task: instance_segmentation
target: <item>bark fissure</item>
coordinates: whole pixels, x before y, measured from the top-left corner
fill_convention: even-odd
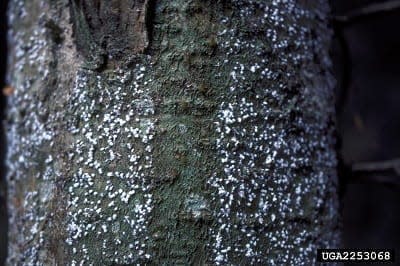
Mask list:
[[[71,11],[73,15],[72,19],[74,26],[76,43],[80,52],[89,60],[88,67],[94,69],[104,67],[104,64],[111,64],[111,67],[128,61],[136,54],[143,53],[149,46],[149,38],[151,30],[151,19],[153,6],[152,0],[134,0],[136,1],[125,0],[121,1],[117,0],[108,1],[92,0],[71,0]]]

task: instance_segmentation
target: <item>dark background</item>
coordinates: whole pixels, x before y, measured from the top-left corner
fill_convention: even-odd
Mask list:
[[[335,38],[332,48],[332,56],[334,64],[334,72],[338,80],[337,95],[337,114],[339,141],[339,154],[346,166],[356,162],[371,161],[381,161],[400,157],[400,35],[398,29],[400,25],[400,9],[364,18],[351,24],[345,25],[333,23],[335,27]],[[361,182],[362,175],[358,182],[352,182],[346,185],[343,197],[343,238],[345,247],[358,248],[395,248],[398,254],[400,250],[400,186],[373,182]],[[5,201],[4,160],[5,148],[4,129],[0,129],[0,265],[2,265],[6,252],[5,242],[7,229]],[[0,88],[6,86],[5,73],[7,49],[6,44],[6,0],[0,0]],[[373,2],[385,2],[366,0],[330,0],[334,14],[343,14]],[[0,119],[3,120],[6,104],[4,96],[0,95]],[[345,181],[351,180],[349,174],[345,174],[341,177]],[[400,176],[392,177],[400,181]]]
[[[400,36],[398,28],[400,24],[400,9],[369,16],[337,29],[335,41],[332,52],[336,75],[338,82],[338,93],[339,105],[337,109],[339,135],[341,140],[340,154],[347,165],[357,162],[372,161],[382,161],[400,157]],[[395,248],[397,253],[397,263],[400,259],[400,176],[391,176],[392,179],[397,179],[397,185],[368,182],[347,184],[343,200],[343,221],[344,231],[343,238],[345,247],[370,248]],[[331,0],[334,14],[343,14],[373,2],[382,3],[386,1],[348,0]],[[343,36],[347,47],[347,52],[343,44],[339,45],[341,36]],[[348,174],[343,179],[350,179]]]

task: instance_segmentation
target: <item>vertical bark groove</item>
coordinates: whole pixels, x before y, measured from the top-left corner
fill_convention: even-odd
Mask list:
[[[149,25],[152,23],[149,21],[152,11],[152,0],[140,0],[130,1],[126,0],[120,1],[114,0],[110,1],[88,0],[71,0],[71,11],[73,15],[72,20],[74,27],[75,37],[78,49],[91,63],[90,67],[95,68],[102,67],[102,64],[110,63],[111,67],[116,64],[126,61],[130,58],[139,53],[143,53],[148,47],[149,43]]]

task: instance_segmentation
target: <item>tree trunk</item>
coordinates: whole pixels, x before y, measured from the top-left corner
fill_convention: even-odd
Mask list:
[[[259,265],[274,264],[309,265],[315,263],[317,249],[339,246],[337,185],[334,131],[333,80],[330,71],[331,64],[328,55],[331,33],[328,27],[328,6],[325,0],[300,1],[288,0],[172,0],[168,1],[142,0],[37,0],[31,1],[11,0],[9,12],[10,38],[9,82],[16,89],[9,100],[8,153],[8,185],[10,221],[8,265],[119,265],[136,264],[163,265]]]

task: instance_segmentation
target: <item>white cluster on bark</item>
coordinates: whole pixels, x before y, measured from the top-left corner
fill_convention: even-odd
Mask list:
[[[322,99],[331,98],[333,89],[330,83],[329,66],[326,44],[312,37],[311,28],[303,25],[301,21],[321,16],[322,21],[327,19],[327,10],[317,10],[307,9],[295,1],[274,0],[267,3],[263,1],[232,1],[233,9],[239,13],[242,28],[255,35],[247,36],[238,28],[238,24],[229,17],[223,18],[221,22],[222,28],[218,35],[218,40],[226,54],[223,64],[229,64],[230,81],[227,87],[227,99],[221,103],[216,122],[219,137],[217,143],[219,158],[223,166],[223,173],[216,173],[208,182],[218,191],[214,199],[217,203],[217,225],[209,230],[214,242],[210,245],[214,254],[214,262],[219,265],[229,264],[234,257],[247,257],[249,263],[287,264],[298,265],[305,263],[316,263],[311,259],[318,247],[333,247],[338,245],[338,239],[330,236],[323,240],[313,240],[314,236],[320,234],[331,235],[329,227],[321,230],[318,226],[323,218],[306,213],[305,208],[323,209],[336,204],[334,198],[329,204],[320,198],[327,191],[334,191],[335,187],[329,187],[336,178],[335,173],[336,160],[333,148],[333,136],[325,134],[326,121],[320,120],[302,121],[303,117],[297,117],[295,121],[287,121],[290,111],[301,112],[299,103],[309,101],[314,93]],[[303,83],[294,97],[291,79],[297,79],[306,74],[311,77],[320,76],[323,82],[316,84]],[[311,64],[317,52],[324,61],[319,67],[325,68],[326,74]],[[326,106],[316,109],[315,113],[333,113],[331,104],[324,100]],[[290,132],[290,127],[298,127],[302,132],[300,136],[293,136]],[[295,171],[312,164],[313,169],[301,174]],[[316,25],[314,30],[321,34],[325,26]],[[336,210],[332,208],[329,214],[333,219],[337,216]],[[307,202],[314,202],[306,208]],[[260,87],[255,86],[257,80]]]
[[[262,0],[231,0],[218,21],[215,45],[210,41],[207,48],[196,46],[188,57],[209,72],[201,75],[214,75],[216,99],[197,97],[191,90],[202,82],[200,74],[191,80],[190,73],[178,62],[172,72],[181,77],[163,77],[164,61],[187,56],[181,51],[175,51],[177,43],[194,32],[183,26],[171,34],[175,39],[170,43],[159,36],[160,47],[172,49],[171,54],[160,52],[160,59],[140,55],[127,66],[119,68],[111,63],[102,70],[88,69],[76,53],[67,1],[31,1],[13,0],[10,9],[10,34],[12,45],[9,80],[16,90],[9,102],[9,130],[8,175],[10,222],[10,249],[9,264],[35,265],[49,262],[51,232],[57,228],[68,261],[73,266],[101,261],[107,264],[126,264],[163,259],[152,253],[156,237],[175,243],[177,238],[186,239],[198,229],[204,230],[204,246],[198,247],[195,236],[184,252],[174,251],[176,261],[192,250],[191,246],[201,249],[210,264],[225,265],[235,264],[305,265],[314,264],[316,248],[337,246],[339,242],[337,227],[336,166],[333,131],[330,121],[334,111],[332,102],[333,88],[328,51],[330,32],[327,26],[327,1]],[[164,219],[159,223],[154,213],[171,207],[170,202],[159,197],[183,188],[187,190],[175,198],[179,200],[169,213],[181,226],[177,232],[166,232],[175,225]],[[184,162],[185,153],[192,153],[216,167],[203,172],[208,174],[198,177],[193,169],[196,164]],[[157,134],[167,134],[162,139],[177,144],[185,140],[184,152],[169,154],[156,142]],[[203,151],[197,136],[198,125],[210,122],[214,132],[201,132],[209,150]],[[156,154],[180,163],[180,169],[160,164]],[[63,43],[55,43],[51,36],[58,23],[63,31]],[[159,87],[182,85],[175,99]],[[187,115],[186,105],[197,109],[198,117]],[[176,119],[175,110],[196,122]],[[202,61],[215,48],[214,62]],[[204,106],[218,106],[216,111],[204,111]],[[64,15],[57,23],[53,21],[56,15]],[[204,188],[193,187],[204,180]],[[202,20],[193,19],[192,24],[201,24]],[[192,7],[198,16],[201,8]],[[171,14],[180,10],[171,6]],[[61,219],[62,225],[53,224]]]

